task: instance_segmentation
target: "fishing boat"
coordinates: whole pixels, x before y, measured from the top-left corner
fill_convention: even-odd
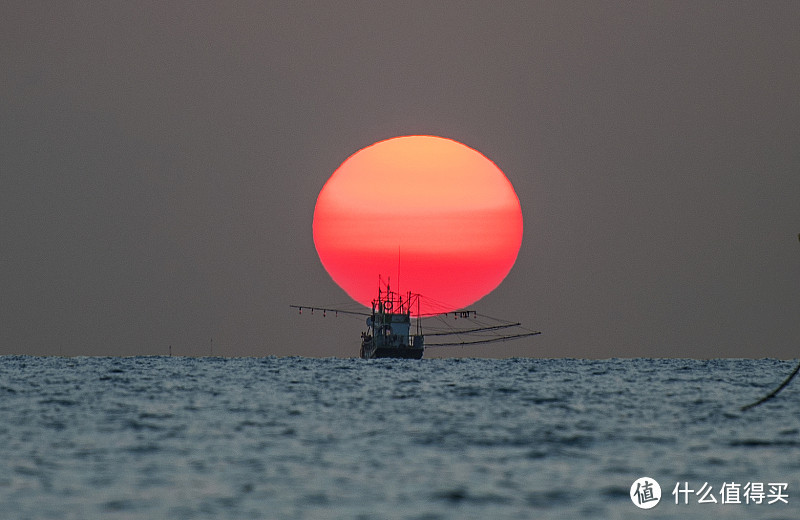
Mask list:
[[[424,351],[424,341],[419,314],[419,294],[407,293],[405,299],[390,290],[387,285],[387,290],[383,292],[379,289],[377,298],[372,301],[372,313],[366,319],[367,331],[362,333],[360,355],[361,359],[388,358],[421,359]],[[411,335],[411,320],[412,308],[416,305],[417,312],[416,327],[415,333]]]
[[[445,347],[475,345],[521,338],[541,334],[525,328],[520,323],[501,320],[482,315],[473,310],[463,310],[425,315],[420,314],[420,305],[421,295],[410,292],[403,294],[392,290],[388,282],[384,285],[379,281],[377,297],[371,301],[371,313],[343,309],[295,305],[289,305],[301,313],[306,310],[321,312],[325,315],[329,313],[365,316],[367,330],[362,332],[359,357],[363,359],[388,358],[409,359],[421,359],[426,349],[425,336],[436,337],[456,336],[454,340],[436,340],[426,347]],[[438,319],[444,325],[437,328],[433,326],[431,332],[423,333],[423,320],[430,320]],[[452,322],[446,322],[447,317],[453,320],[461,319],[460,326],[453,326]],[[510,334],[506,332],[515,328],[519,330]]]

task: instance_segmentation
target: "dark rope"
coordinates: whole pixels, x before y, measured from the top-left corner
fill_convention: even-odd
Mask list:
[[[787,386],[800,370],[800,362],[798,365],[790,375],[774,390],[769,394],[757,401],[741,408],[742,411],[752,408],[761,404],[776,396],[783,388]],[[800,240],[800,234],[798,234],[798,240]]]
[[[744,411],[759,405],[769,400],[777,395],[783,388],[787,386],[800,370],[800,362],[792,373],[774,390],[770,393],[761,399],[755,402],[748,405],[742,407],[741,410]]]

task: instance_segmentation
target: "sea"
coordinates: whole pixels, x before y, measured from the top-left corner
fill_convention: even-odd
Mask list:
[[[741,407],[769,393],[790,373],[797,362],[771,359],[477,359],[369,360],[328,358],[58,357],[1,356],[0,361],[0,519],[495,519],[706,519],[710,518],[796,520],[800,517],[800,379],[788,385],[775,398],[743,412]]]

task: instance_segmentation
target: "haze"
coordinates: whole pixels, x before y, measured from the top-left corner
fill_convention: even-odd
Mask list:
[[[5,1],[0,9],[0,289],[0,354],[105,355],[167,354],[208,355],[224,355],[356,356],[363,321],[297,314],[288,304],[335,305],[349,300],[324,271],[313,246],[312,221],[315,200],[327,178],[352,153],[376,141],[399,135],[426,134],[450,137],[482,152],[499,166],[514,185],[522,206],[525,233],[517,262],[503,284],[472,307],[544,332],[528,341],[432,352],[431,356],[652,357],[796,357],[800,340],[800,82],[800,5],[796,2],[478,2],[102,3]]]

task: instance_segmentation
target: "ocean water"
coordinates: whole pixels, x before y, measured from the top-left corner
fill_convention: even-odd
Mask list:
[[[166,519],[199,518],[338,519],[589,519],[683,518],[800,519],[800,381],[794,381],[773,400],[743,413],[739,408],[769,392],[793,369],[794,362],[771,360],[614,359],[608,360],[536,359],[362,360],[358,359],[137,357],[131,358],[54,358],[0,356],[0,517],[4,519]],[[661,502],[650,510],[638,509],[629,496],[632,483],[641,476],[656,480],[662,488]],[[755,491],[763,484],[763,503],[745,503],[745,484]],[[708,487],[716,503],[699,503]],[[676,483],[691,492],[672,496]]]

